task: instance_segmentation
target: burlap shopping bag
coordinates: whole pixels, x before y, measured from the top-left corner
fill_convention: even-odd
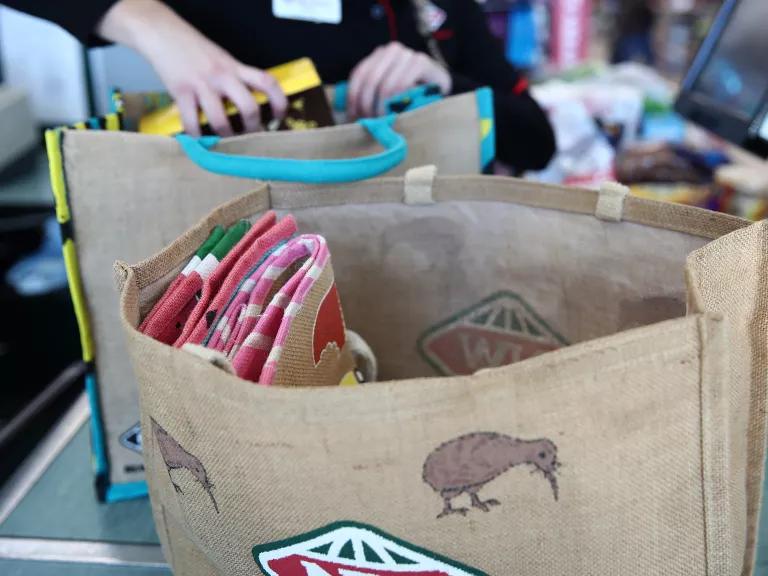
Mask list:
[[[398,115],[310,131],[260,133],[225,139],[151,136],[124,131],[146,110],[163,103],[148,96],[125,96],[123,111],[80,123],[70,129],[49,131],[46,136],[57,215],[63,231],[65,260],[80,331],[84,360],[91,366],[86,380],[93,415],[92,442],[99,498],[112,501],[146,494],[141,447],[137,391],[125,353],[110,270],[114,259],[141,260],[161,248],[218,204],[252,189],[253,178],[305,181],[344,181],[365,178],[384,172],[401,173],[407,168],[429,162],[437,164],[446,173],[478,173],[489,165],[495,153],[491,91],[483,88],[475,92],[453,97]]]
[[[414,169],[404,176],[336,187],[259,188],[221,206],[158,254],[136,265],[116,264],[123,324],[140,388],[146,464],[154,515],[166,555],[176,574],[198,576],[478,575],[735,575],[752,573],[764,454],[768,318],[768,226],[700,209],[628,197],[622,188],[608,185],[601,192],[540,185],[499,177],[435,177],[430,169]],[[268,209],[293,213],[301,229],[326,236],[347,328],[359,332],[377,353],[381,382],[352,387],[298,388],[253,385],[186,351],[163,345],[134,328],[213,226],[258,216]]]

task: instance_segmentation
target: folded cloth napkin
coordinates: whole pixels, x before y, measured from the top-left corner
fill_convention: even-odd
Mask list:
[[[248,222],[243,220],[229,228],[213,248],[178,284],[165,298],[160,300],[151,311],[143,331],[147,335],[168,344],[175,342],[182,332],[189,317],[196,306],[198,294],[204,286],[208,279],[244,237],[250,226]]]
[[[236,375],[266,385],[277,383],[284,385],[338,385],[354,367],[351,354],[345,347],[345,328],[339,300],[334,281],[329,252],[324,237],[317,235],[303,235],[289,241],[283,249],[264,270],[263,277],[267,279],[260,287],[260,293],[270,294],[272,280],[281,276],[291,265],[303,259],[303,263],[272,296],[263,312],[257,315],[245,313],[246,318],[256,318],[253,329],[240,333],[239,347],[231,358]]]
[[[210,345],[232,357],[235,355],[247,335],[251,333],[270,299],[283,285],[299,271],[308,258],[306,246],[299,237],[294,241],[290,241],[277,248],[272,253],[255,272],[251,281],[245,283],[222,321],[220,339]]]
[[[184,324],[182,332],[173,343],[175,347],[180,347],[187,342],[201,320],[209,322],[213,322],[213,316],[203,317],[210,303],[218,292],[227,277],[240,258],[256,240],[276,224],[276,216],[273,211],[269,211],[259,218],[235,246],[230,250],[226,256],[206,278],[201,287],[195,304]]]
[[[245,277],[251,272],[270,250],[279,244],[283,243],[296,233],[297,229],[296,222],[292,216],[287,216],[279,221],[253,240],[232,264],[231,269],[221,281],[217,287],[212,285],[210,289],[210,294],[204,294],[201,300],[201,304],[205,300],[204,308],[201,312],[197,324],[182,343],[189,343],[198,344],[203,343],[211,330],[215,328],[227,305],[236,294]],[[213,284],[214,280],[213,276],[210,281]]]
[[[148,323],[153,317],[153,313],[162,307],[164,301],[171,295],[181,282],[184,279],[199,265],[204,257],[207,256],[216,245],[223,237],[225,233],[224,227],[217,225],[212,230],[210,234],[178,276],[173,280],[151,311],[145,318],[139,328],[143,333]]]
[[[233,294],[231,294],[219,314],[215,324],[210,330],[203,342],[205,346],[221,351],[230,351],[235,340],[234,328],[242,324],[242,320],[245,308],[252,293],[258,282],[262,277],[265,267],[272,261],[272,257],[284,250],[287,240],[283,240],[266,250],[259,260],[249,269],[244,278],[239,281]]]
[[[269,211],[252,226],[244,220],[227,230],[215,229],[142,322],[143,332],[159,340],[196,353],[217,358],[217,362],[238,376],[265,385],[296,386],[346,385],[360,383],[362,373],[369,378],[375,377],[375,364],[367,346],[355,345],[354,333],[348,337],[332,268],[329,250],[324,237],[314,234],[296,235],[297,225],[292,215],[277,221],[276,213]]]

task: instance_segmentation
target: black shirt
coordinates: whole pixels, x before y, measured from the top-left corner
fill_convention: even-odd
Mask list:
[[[306,55],[313,60],[323,81],[333,83],[347,79],[354,66],[379,46],[395,39],[414,50],[428,52],[427,42],[419,33],[415,11],[410,0],[342,0],[342,22],[337,25],[275,18],[270,0],[252,0],[245,2],[234,0],[165,0],[167,4],[192,25],[243,63],[262,68],[270,67]],[[506,60],[500,46],[487,29],[484,15],[475,0],[431,0],[446,13],[445,22],[432,34],[452,74],[454,93],[461,93],[485,85],[493,87],[497,130],[497,156],[517,170],[541,169],[548,163],[555,150],[554,134],[545,114],[528,93],[526,81]],[[93,31],[104,14],[116,0],[83,0],[73,3],[60,0],[2,0],[5,4],[58,23],[87,45],[100,44]]]

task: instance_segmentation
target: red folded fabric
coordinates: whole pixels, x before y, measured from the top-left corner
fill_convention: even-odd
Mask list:
[[[215,226],[206,240],[184,268],[168,287],[162,296],[155,304],[150,312],[144,319],[139,327],[140,332],[145,332],[147,325],[154,317],[157,312],[163,305],[184,279],[201,263],[203,258],[208,255],[225,234],[225,229],[221,226]]]
[[[188,342],[201,345],[209,330],[215,323],[221,309],[228,302],[231,295],[236,291],[240,281],[268,249],[277,243],[287,239],[297,231],[296,223],[292,216],[285,217],[275,225],[275,213],[270,211],[256,223],[252,229],[240,243],[230,252],[204,284],[200,298],[190,316],[181,335],[173,344],[178,348]],[[268,227],[260,224],[268,218],[271,223]]]
[[[198,295],[208,277],[216,270],[220,263],[238,242],[244,237],[250,226],[247,221],[241,221],[229,228],[223,237],[209,254],[188,274],[183,278],[169,295],[158,303],[151,313],[143,332],[148,335],[162,342],[169,344],[173,343],[182,332],[186,322],[195,306]]]
[[[239,347],[233,350],[232,364],[237,375],[242,378],[268,385],[272,383],[279,359],[294,318],[303,305],[306,296],[329,261],[329,253],[325,239],[318,235],[302,235],[292,240],[283,253],[276,258],[272,266],[278,273],[286,270],[286,265],[303,257],[303,265],[279,289],[271,299],[263,313],[251,318],[254,322],[253,330],[241,330],[237,343]],[[275,275],[267,268],[265,275],[268,284],[263,287],[265,292],[269,291],[269,280]],[[262,380],[262,368],[269,367]]]

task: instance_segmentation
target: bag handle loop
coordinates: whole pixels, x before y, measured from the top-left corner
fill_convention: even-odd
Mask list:
[[[359,158],[333,159],[295,159],[245,156],[228,154],[211,150],[221,139],[215,135],[196,138],[181,133],[175,137],[187,157],[204,170],[222,175],[262,180],[271,180],[301,182],[313,184],[350,182],[375,177],[396,167],[405,159],[408,149],[406,139],[392,128],[397,116],[393,115],[357,120],[385,150],[379,153]]]

